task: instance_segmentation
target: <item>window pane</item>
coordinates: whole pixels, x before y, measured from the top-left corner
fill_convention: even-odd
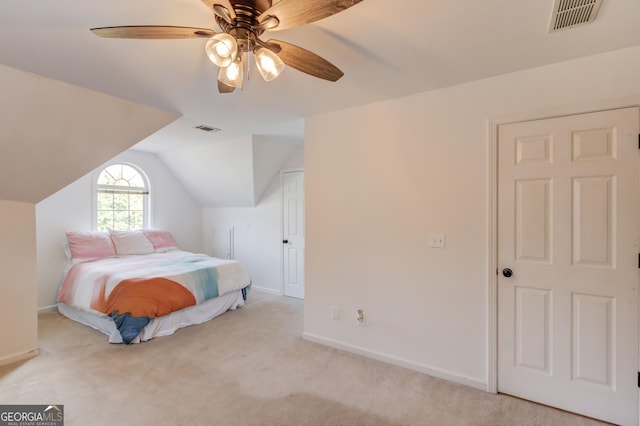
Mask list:
[[[145,188],[145,184],[142,178],[139,174],[135,174],[137,175],[133,177],[129,180],[131,187],[140,188]]]
[[[115,164],[106,168],[105,170],[110,174],[116,178],[119,178],[122,174],[122,165],[120,164]]]
[[[130,219],[130,229],[134,230],[143,229],[144,227],[144,212],[142,211],[131,211]]]
[[[114,205],[113,200],[113,194],[105,193],[98,193],[97,196],[97,209],[100,210],[112,210]]]
[[[130,203],[129,208],[132,210],[138,210],[142,211],[144,208],[144,195],[140,194],[131,194],[129,200]]]
[[[111,211],[98,211],[98,219],[97,217],[98,222],[97,227],[99,231],[106,231],[110,228],[113,228],[113,212]]]
[[[139,173],[137,171],[131,167],[127,165],[122,165],[121,173],[121,177],[126,180],[128,181]]]
[[[114,194],[113,193],[114,202],[114,206],[113,208],[117,211],[121,211],[130,209],[129,208],[129,194],[125,194],[118,193]]]
[[[103,185],[113,185],[115,184],[115,180],[111,174],[109,174],[105,169],[99,176],[97,183]]]
[[[122,174],[122,165],[118,164],[116,164],[106,168],[105,171],[108,173],[115,179],[121,178]]]
[[[129,230],[129,211],[114,211],[114,221],[112,229],[119,230]]]
[[[128,187],[130,186],[128,181],[123,179],[117,179],[114,184],[114,185],[124,187]]]

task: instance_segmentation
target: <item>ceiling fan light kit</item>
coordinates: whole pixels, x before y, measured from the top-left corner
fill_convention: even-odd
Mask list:
[[[238,48],[238,44],[235,38],[229,34],[225,33],[219,33],[210,38],[205,45],[205,51],[211,62],[220,67],[227,67],[234,61],[237,56]]]
[[[231,93],[237,88],[242,89],[244,78],[249,76],[248,64],[252,55],[259,73],[265,81],[270,81],[278,77],[287,65],[297,70],[318,78],[335,82],[343,76],[342,71],[323,58],[305,49],[282,41],[274,40],[263,41],[259,37],[266,31],[276,31],[290,28],[317,21],[358,4],[363,0],[282,0],[274,2],[270,0],[201,0],[214,13],[216,22],[221,29],[219,33],[205,28],[165,26],[127,26],[92,28],[92,32],[101,37],[137,39],[160,39],[209,38],[204,47],[207,57],[219,68],[218,77],[218,89],[220,93]]]
[[[277,54],[263,47],[255,49],[254,54],[258,70],[264,80],[268,82],[276,78],[281,74],[285,67],[284,63]]]
[[[242,62],[238,61],[233,61],[229,66],[225,67],[220,67],[218,74],[218,82],[224,84],[230,87],[242,89],[244,77]]]

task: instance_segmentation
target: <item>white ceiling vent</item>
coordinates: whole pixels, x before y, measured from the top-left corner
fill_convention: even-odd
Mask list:
[[[206,132],[219,132],[221,129],[205,125],[199,125],[195,127],[197,129]]]
[[[549,32],[554,32],[563,29],[591,22],[595,19],[602,2],[602,0],[555,0],[553,13],[550,24]]]

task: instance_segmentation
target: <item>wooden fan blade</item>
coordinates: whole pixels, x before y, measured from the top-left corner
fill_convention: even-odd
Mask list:
[[[300,71],[308,74],[312,76],[334,82],[341,78],[344,74],[342,71],[326,60],[319,56],[301,47],[277,40],[269,40],[266,47],[275,52],[282,60],[285,64]]]
[[[101,37],[114,38],[139,39],[181,39],[190,38],[211,37],[216,34],[213,30],[204,28],[169,26],[150,26],[120,26],[114,27],[92,28],[91,31],[95,34]]]
[[[202,2],[206,5],[209,10],[213,10],[213,5],[217,4],[223,7],[228,10],[230,18],[233,19],[237,16],[236,15],[234,9],[230,1],[231,0],[202,0]]]
[[[282,30],[309,23],[322,19],[340,12],[361,2],[363,0],[282,0],[263,12],[258,19],[260,24],[270,16],[276,16],[280,22],[278,26],[269,30],[273,31]]]
[[[232,93],[235,89],[235,87],[227,85],[219,80],[218,81],[218,91],[223,94],[226,93]]]

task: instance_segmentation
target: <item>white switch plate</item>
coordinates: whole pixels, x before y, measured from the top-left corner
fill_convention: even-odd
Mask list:
[[[433,233],[435,234],[430,234],[429,239],[430,247],[435,248],[445,248],[445,234],[443,233]]]

